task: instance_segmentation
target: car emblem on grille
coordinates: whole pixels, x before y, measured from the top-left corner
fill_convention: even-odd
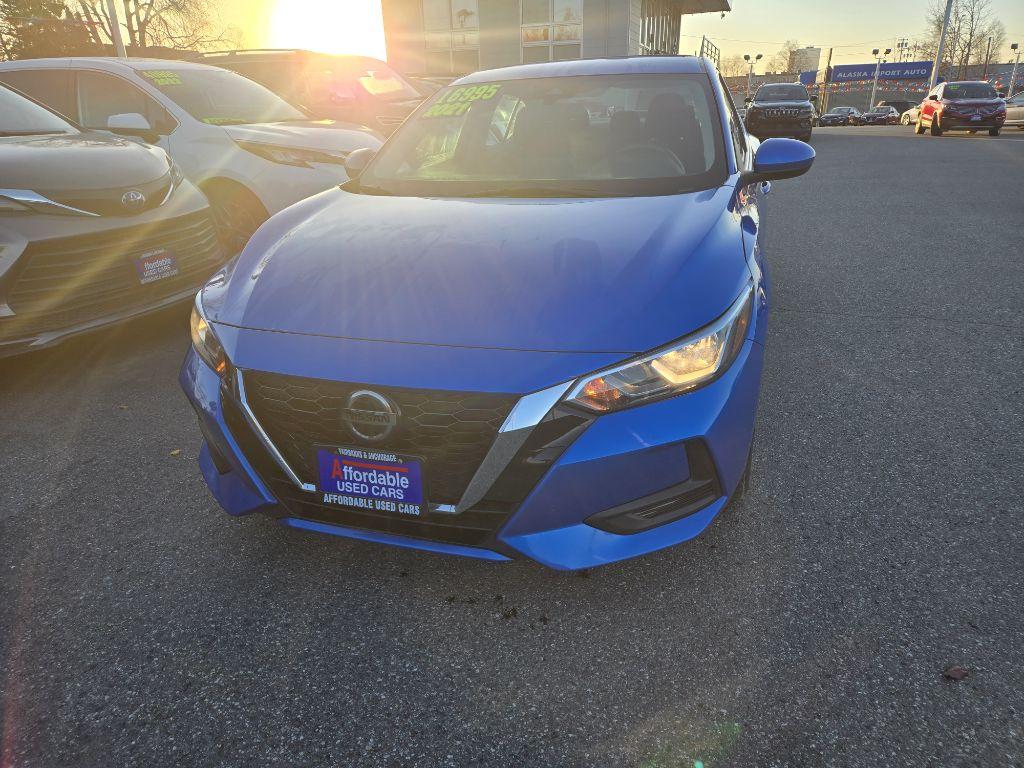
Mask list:
[[[142,208],[146,203],[146,197],[141,191],[135,190],[131,190],[123,194],[121,200],[122,206],[126,209],[132,211]]]
[[[349,395],[341,412],[341,418],[354,436],[367,442],[379,442],[391,435],[397,425],[400,412],[397,406],[381,394],[368,390],[358,390]]]

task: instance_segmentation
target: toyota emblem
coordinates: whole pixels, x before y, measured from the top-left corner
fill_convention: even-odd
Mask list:
[[[131,190],[123,194],[121,200],[122,206],[126,209],[132,211],[141,209],[146,203],[147,198],[141,191],[135,190]]]
[[[341,419],[355,437],[366,442],[374,443],[382,441],[389,437],[396,428],[400,412],[397,406],[381,394],[368,390],[357,390],[349,395],[341,412]]]

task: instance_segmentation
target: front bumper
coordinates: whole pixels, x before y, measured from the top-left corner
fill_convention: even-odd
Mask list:
[[[813,122],[811,118],[802,118],[798,120],[787,120],[783,121],[765,120],[748,121],[747,126],[748,132],[759,137],[786,137],[803,136],[812,132]]]
[[[952,116],[944,112],[940,118],[940,125],[944,131],[975,130],[985,130],[993,128],[1001,128],[1005,122],[1005,116],[994,117],[990,116],[985,116],[978,120],[973,120],[970,116],[964,117],[956,116]]]
[[[430,537],[427,524],[399,522],[392,526],[339,523],[304,512],[318,504],[319,494],[301,491],[285,482],[255,445],[250,428],[238,418],[237,388],[225,384],[191,350],[183,365],[179,381],[197,413],[205,440],[199,467],[216,499],[229,514],[265,513],[292,527],[412,548],[498,561],[524,556],[556,569],[572,570],[597,566],[641,555],[691,539],[703,531],[734,494],[745,469],[752,437],[763,359],[762,342],[749,337],[735,363],[717,381],[688,394],[592,419],[572,433],[515,504],[508,505],[490,536],[472,540]],[[352,380],[379,385],[403,366],[420,371],[428,350],[411,348],[398,355],[367,342],[292,336],[218,327],[227,349],[236,351],[235,364],[251,372],[272,370],[281,350],[292,346],[291,360],[347,360]],[[569,380],[563,355],[452,349],[445,352],[452,359],[434,360],[437,379],[426,384],[441,391],[449,386],[446,370],[481,377],[497,367],[508,371],[508,384],[519,392],[535,391],[542,379]],[[644,501],[663,499],[667,489],[687,488],[707,470],[694,464],[703,450],[714,477],[714,494],[705,494],[679,518],[671,514],[656,519],[669,521],[635,533],[617,533],[623,526],[592,519],[607,510],[644,508]],[[763,339],[765,308],[761,299],[756,317],[756,336]],[[466,385],[484,393],[490,386],[482,378]],[[475,508],[460,513],[476,521],[486,513]],[[607,362],[595,358],[584,363],[592,371]],[[541,462],[544,449],[529,457]],[[309,498],[309,504],[296,504],[296,499]],[[309,367],[298,374],[316,375]]]
[[[189,184],[184,185],[164,205],[133,217],[89,217],[31,214],[0,218],[0,357],[47,347],[66,338],[167,307],[192,297],[223,261],[206,200]],[[162,250],[174,256],[177,272],[145,283],[133,262],[145,254],[158,254]]]

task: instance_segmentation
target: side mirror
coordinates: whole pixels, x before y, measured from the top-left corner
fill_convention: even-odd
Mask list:
[[[744,186],[753,183],[791,178],[805,174],[811,167],[816,155],[814,149],[808,144],[800,140],[781,138],[769,138],[760,144],[755,153],[753,170],[744,173],[740,183]]]
[[[744,104],[749,104],[753,101],[752,97],[747,96],[744,100]]]
[[[159,137],[150,124],[146,117],[138,113],[125,113],[108,116],[107,129],[116,134],[139,137],[150,143],[157,141]]]
[[[357,178],[365,169],[376,153],[376,150],[368,148],[362,148],[353,151],[345,158],[345,169],[350,178]]]

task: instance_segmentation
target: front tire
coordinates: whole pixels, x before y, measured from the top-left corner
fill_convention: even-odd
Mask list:
[[[263,222],[269,217],[267,211],[257,197],[245,187],[233,182],[224,181],[210,183],[203,190],[209,201],[212,214],[222,246],[227,256],[232,256],[240,251]]]
[[[1000,128],[996,127],[994,127],[989,129],[988,134],[993,137],[999,136],[1000,132]]]
[[[923,135],[925,132],[925,128],[923,123],[923,119],[920,115],[915,125],[915,135]]]
[[[941,136],[943,132],[940,122],[939,118],[933,115],[930,126],[930,134],[933,136]]]

